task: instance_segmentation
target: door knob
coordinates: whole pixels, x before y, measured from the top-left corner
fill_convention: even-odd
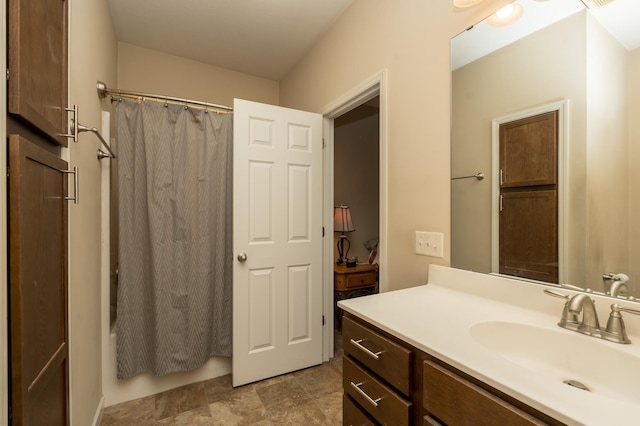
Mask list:
[[[247,254],[245,253],[242,253],[238,254],[237,258],[239,262],[245,262],[247,259]]]

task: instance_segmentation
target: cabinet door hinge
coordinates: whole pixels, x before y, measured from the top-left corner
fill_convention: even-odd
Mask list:
[[[322,319],[322,325],[325,326],[325,317],[323,314]]]
[[[325,233],[325,229],[323,225],[322,230],[322,236],[324,239]]]
[[[6,70],[6,80],[8,81],[10,77],[10,72],[8,68]]]

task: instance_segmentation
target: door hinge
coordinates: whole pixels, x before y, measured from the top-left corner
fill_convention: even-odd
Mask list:
[[[6,176],[9,177],[10,173],[10,169],[8,166],[6,169]]]
[[[323,314],[322,319],[322,325],[325,326],[325,317]]]
[[[10,77],[10,71],[7,67],[6,72],[6,80],[8,81]]]

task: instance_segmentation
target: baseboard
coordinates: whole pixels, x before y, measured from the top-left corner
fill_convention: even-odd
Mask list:
[[[96,410],[92,424],[92,426],[99,426],[100,424],[104,408],[105,399],[104,396],[102,396]]]

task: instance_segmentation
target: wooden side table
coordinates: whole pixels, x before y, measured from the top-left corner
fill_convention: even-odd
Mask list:
[[[353,267],[348,267],[344,264],[340,265],[336,264],[334,268],[334,294],[335,304],[334,309],[336,326],[338,330],[342,330],[342,310],[337,306],[337,302],[341,300],[373,294],[378,293],[378,264],[358,264]]]

